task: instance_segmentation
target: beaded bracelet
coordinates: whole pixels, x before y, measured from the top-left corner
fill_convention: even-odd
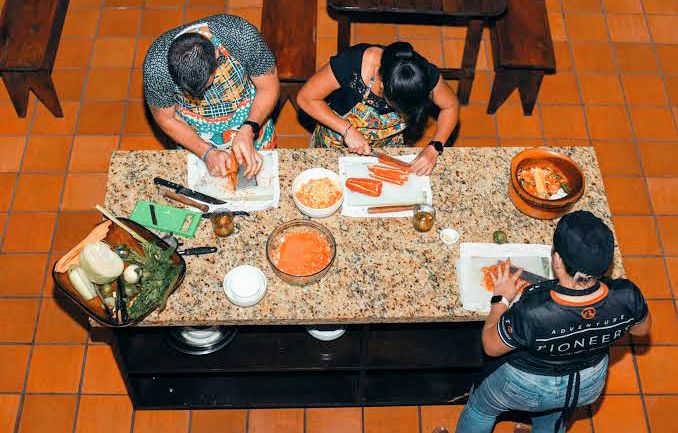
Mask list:
[[[211,146],[204,154],[201,159],[202,159],[203,162],[206,162],[206,159],[210,151],[211,151],[217,148],[213,146]]]
[[[346,128],[344,132],[341,136],[342,140],[345,140],[346,135],[353,125],[350,122],[347,128]]]

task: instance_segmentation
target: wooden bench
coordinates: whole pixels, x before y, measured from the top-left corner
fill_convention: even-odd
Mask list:
[[[545,0],[507,0],[507,12],[495,21],[495,25],[491,30],[491,39],[494,62],[495,75],[487,111],[491,115],[497,110],[516,88],[519,92],[523,109],[525,115],[531,115],[537,98],[544,74],[554,74],[556,70],[555,54],[550,31]]]
[[[19,117],[25,117],[31,90],[56,117],[63,117],[63,113],[51,78],[51,74],[68,6],[68,0],[7,0],[0,21],[0,73],[16,111]]]
[[[298,113],[299,109],[296,100],[296,95],[305,82],[316,72],[316,32],[317,0],[264,0],[262,16],[262,36],[275,55],[278,73],[281,85],[279,100],[273,118],[275,119],[288,99]]]

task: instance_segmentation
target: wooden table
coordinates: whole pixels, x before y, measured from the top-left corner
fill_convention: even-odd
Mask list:
[[[487,19],[499,16],[506,10],[506,0],[328,0],[328,9],[336,15],[339,24],[338,33],[338,53],[350,46],[350,30],[351,22],[384,22],[450,25],[465,25],[467,30],[461,68],[441,68],[443,78],[459,80],[458,98],[463,105],[468,103],[475,72],[484,23]]]
[[[0,72],[16,111],[19,117],[25,117],[29,98],[29,91],[33,91],[42,103],[57,117],[63,117],[62,110],[51,78],[51,74],[68,6],[69,0],[7,0],[0,23]]]

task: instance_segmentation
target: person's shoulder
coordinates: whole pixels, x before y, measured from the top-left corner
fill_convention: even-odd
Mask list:
[[[604,278],[600,281],[606,285],[607,285],[612,296],[619,297],[642,295],[641,289],[634,283],[631,280],[623,278],[614,279],[608,278]]]
[[[240,16],[227,14],[217,14],[205,18],[201,20],[197,20],[196,22],[205,22],[209,25],[211,30],[238,32],[250,30],[256,30],[255,26],[244,18]]]

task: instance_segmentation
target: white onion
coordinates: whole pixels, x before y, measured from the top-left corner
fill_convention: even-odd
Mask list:
[[[124,264],[122,260],[109,246],[102,242],[98,241],[85,245],[79,256],[81,268],[85,273],[90,281],[96,284],[107,284],[117,279],[124,272]]]

